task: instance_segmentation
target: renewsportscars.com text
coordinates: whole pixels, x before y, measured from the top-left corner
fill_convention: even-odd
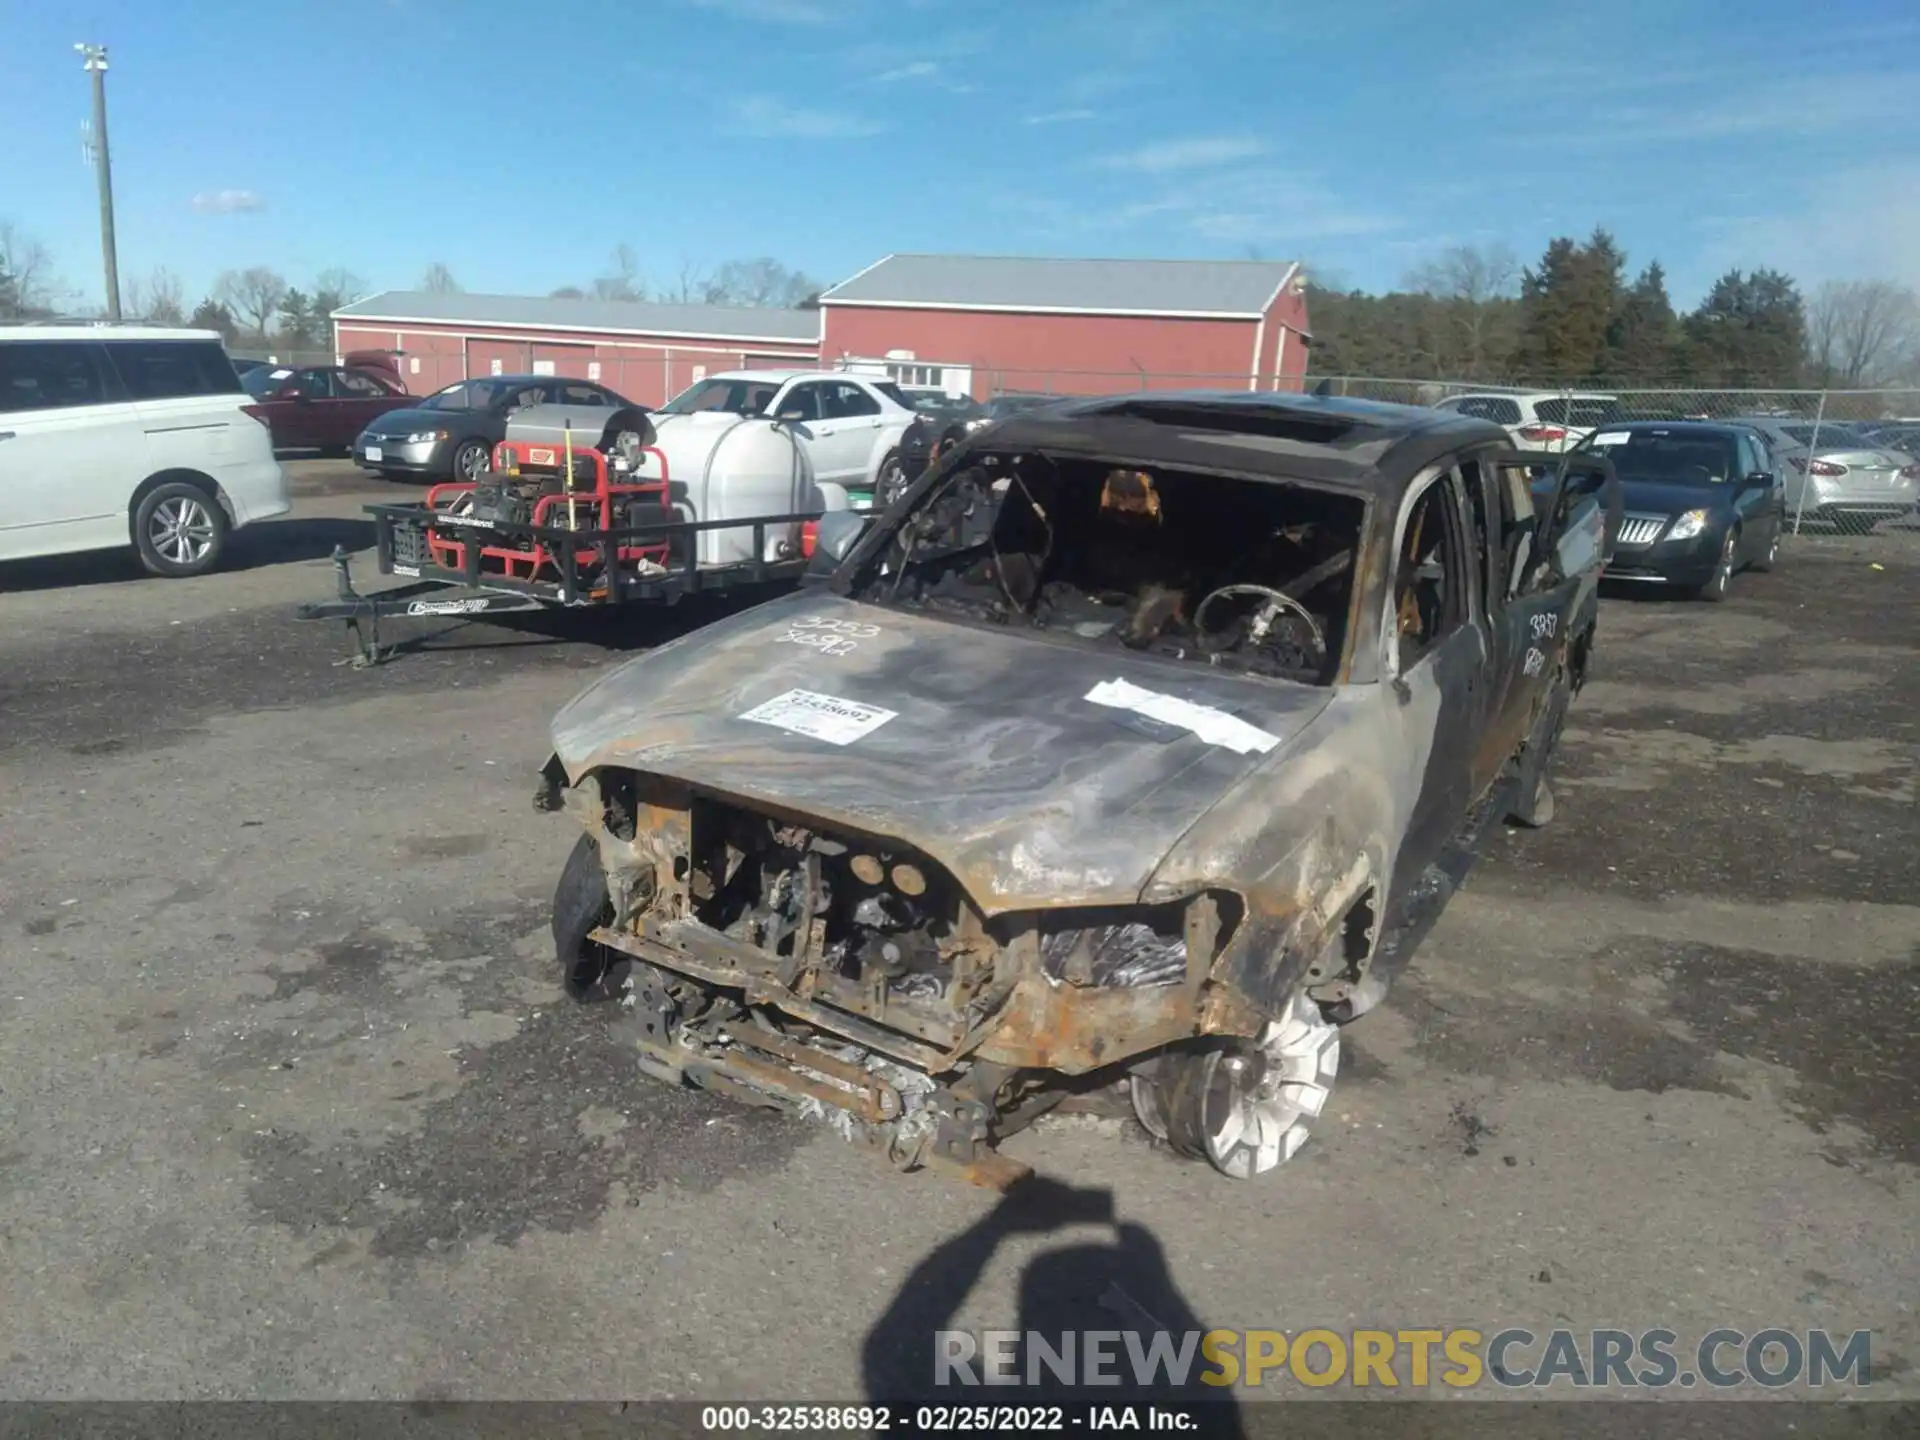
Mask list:
[[[935,1332],[933,1381],[943,1387],[1042,1385],[1166,1387],[1286,1384],[1421,1389],[1435,1383],[1457,1389],[1488,1385],[1512,1388],[1691,1388],[1868,1386],[1871,1382],[1871,1331],[1843,1333],[1771,1327],[1750,1331],[1719,1327],[1687,1342],[1672,1330],[1470,1329],[1333,1330],[1093,1331],[1049,1333],[993,1330]]]

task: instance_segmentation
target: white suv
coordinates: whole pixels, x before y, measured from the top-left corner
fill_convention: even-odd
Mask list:
[[[898,477],[901,440],[919,413],[895,383],[837,371],[740,370],[716,374],[702,379],[651,413],[661,444],[670,454],[687,443],[683,428],[667,424],[673,416],[701,417],[710,422],[724,414],[783,426],[807,459],[815,484],[843,489],[852,509],[868,509],[881,482]],[[675,472],[685,473],[694,456],[672,456]],[[718,431],[706,438],[710,447]]]
[[[231,530],[290,511],[286,476],[274,457],[264,411],[251,404],[217,332],[103,324],[0,326],[0,561],[133,545],[146,569],[161,576],[199,575],[218,564]]]
[[[1601,393],[1542,390],[1461,394],[1441,401],[1434,407],[1488,420],[1506,427],[1518,448],[1559,452],[1573,449],[1593,431],[1617,417],[1620,407],[1616,396]]]

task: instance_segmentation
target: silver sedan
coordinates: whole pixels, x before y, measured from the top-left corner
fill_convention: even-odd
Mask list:
[[[1776,417],[1742,417],[1741,422],[1763,433],[1782,465],[1788,514],[1801,520],[1815,520],[1847,528],[1869,528],[1880,521],[1912,515],[1920,504],[1920,464],[1903,451],[1883,447],[1848,424]]]

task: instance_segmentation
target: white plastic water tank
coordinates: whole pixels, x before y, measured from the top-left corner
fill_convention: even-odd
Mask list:
[[[745,418],[724,412],[696,412],[683,415],[655,416],[657,447],[665,453],[674,497],[697,521],[747,518],[846,508],[845,492],[840,486],[816,486],[807,454],[789,428],[761,418]],[[709,530],[699,537],[698,564],[708,567],[744,562],[752,559],[754,531],[749,527]],[[799,524],[767,528],[763,558],[776,561],[799,555]],[[649,456],[640,473],[657,476],[658,464]]]

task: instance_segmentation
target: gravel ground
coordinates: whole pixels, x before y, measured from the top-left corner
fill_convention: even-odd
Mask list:
[[[574,834],[528,804],[550,713],[605,666],[701,617],[651,614],[617,627],[432,625],[390,666],[351,671],[337,627],[292,621],[296,601],[330,593],[329,550],[370,541],[357,507],[375,494],[344,466],[303,462],[296,517],[242,534],[235,569],[193,581],[150,582],[113,557],[0,567],[0,1340],[4,1398],[857,1398],[915,1326],[1008,1327],[1070,1312],[1092,1328],[1114,1318],[1083,1303],[1116,1276],[1148,1311],[1220,1327],[1596,1326],[1874,1329],[1874,1394],[1920,1396],[1920,1212],[1920,851],[1915,818],[1920,562],[1916,537],[1803,538],[1721,607],[1624,596],[1605,603],[1597,678],[1572,714],[1554,825],[1503,836],[1386,1006],[1351,1029],[1341,1083],[1307,1152],[1268,1182],[1239,1186],[1165,1155],[1117,1120],[1061,1117],[1013,1140],[1008,1151],[1079,1193],[1040,1221],[1011,1223],[987,1193],[886,1171],[816,1130],[638,1079],[605,1014],[563,1004],[551,976],[545,904]]]

